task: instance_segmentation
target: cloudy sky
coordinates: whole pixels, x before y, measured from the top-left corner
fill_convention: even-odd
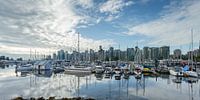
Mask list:
[[[32,53],[36,50],[41,54],[46,54],[54,52],[59,49],[71,51],[77,49],[77,32],[80,32],[80,40],[81,50],[93,49],[97,49],[100,44],[106,49],[110,46],[118,47],[119,43],[121,49],[125,50],[125,48],[134,46],[138,43],[139,47],[141,48],[145,46],[160,46],[167,45],[171,46],[171,50],[177,48],[181,48],[184,52],[188,51],[191,43],[191,29],[193,29],[194,39],[194,48],[198,48],[198,43],[200,39],[200,0],[0,0],[0,55],[8,55],[29,54],[31,49]]]

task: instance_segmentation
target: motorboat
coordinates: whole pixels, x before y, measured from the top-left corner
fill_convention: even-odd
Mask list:
[[[64,69],[66,74],[90,74],[91,72],[91,67],[89,67],[82,65],[74,65],[70,66],[64,68],[66,69]]]
[[[124,66],[126,67],[123,67],[123,72],[125,75],[130,74],[130,68],[128,66]]]
[[[32,71],[33,69],[33,65],[31,64],[24,64],[26,65],[22,65],[18,67],[17,65],[16,67],[16,71],[22,72],[23,70],[23,72],[28,71]]]
[[[104,72],[105,71],[103,67],[104,66],[97,65],[95,68],[95,73],[99,74]]]
[[[156,73],[157,72],[161,74],[169,74],[169,69],[166,65],[162,65],[156,69]]]
[[[183,76],[192,77],[198,77],[198,73],[193,71],[186,71],[182,73],[185,75]]]
[[[136,75],[138,75],[142,74],[142,70],[141,67],[136,67],[134,71],[135,76]]]
[[[106,67],[105,69],[105,73],[108,74],[113,74],[113,70],[112,67]]]
[[[52,65],[52,61],[50,60],[44,60],[40,61],[36,61],[34,65],[34,68],[37,70],[51,70],[53,66]]]
[[[66,70],[62,67],[54,67],[53,70],[54,73],[58,73],[63,72]]]
[[[116,74],[122,74],[122,69],[119,67],[117,67],[114,69],[115,73]]]
[[[171,75],[181,77],[183,76],[183,72],[181,67],[175,67],[174,69],[170,69],[169,71]]]

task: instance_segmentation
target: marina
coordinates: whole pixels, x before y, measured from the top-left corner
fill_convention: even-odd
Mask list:
[[[200,25],[200,0],[0,0],[0,100],[200,100],[200,33],[199,29]]]
[[[168,99],[173,100],[178,98],[182,100],[200,100],[200,87],[199,78],[191,77],[177,77],[173,75],[165,74],[154,75],[153,73],[148,73],[128,74],[125,72],[119,74],[118,70],[116,74],[112,73],[106,73],[106,71],[103,73],[80,73],[78,72],[70,73],[66,71],[54,72],[56,70],[50,69],[52,70],[45,70],[37,71],[39,70],[31,71],[15,71],[16,65],[8,65],[0,69],[0,84],[1,88],[0,95],[1,99],[3,100],[7,98],[11,99],[17,97],[29,98],[32,97],[37,98],[41,97],[45,98],[54,97],[57,99],[66,98],[81,97],[88,98],[92,98],[96,100],[127,100],[131,99],[144,100],[163,100]],[[139,72],[137,68],[135,72]]]

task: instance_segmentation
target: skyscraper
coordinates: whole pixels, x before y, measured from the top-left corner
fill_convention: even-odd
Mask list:
[[[127,53],[126,57],[127,55],[127,60],[130,61],[134,61],[134,54],[135,56],[134,48],[127,48]]]
[[[169,59],[170,51],[170,47],[168,46],[164,46],[160,47],[160,58],[163,59]]]
[[[103,51],[101,44],[99,47],[98,56],[98,60],[102,61],[106,60],[105,59],[104,49]]]
[[[58,59],[60,60],[64,60],[65,58],[65,54],[64,50],[60,50],[59,52],[58,50]]]
[[[151,47],[150,50],[150,54],[151,60],[159,59],[159,48],[157,47]]]
[[[113,60],[114,56],[114,49],[115,48],[111,47],[109,49],[109,55],[111,60]]]
[[[57,58],[56,53],[53,53],[53,60],[56,60]]]
[[[93,49],[90,49],[90,55],[89,53],[90,57],[89,56],[90,60],[91,61],[95,61],[95,53]]]
[[[149,57],[150,52],[149,47],[144,47],[143,50],[144,58],[145,60],[149,60],[150,56]]]

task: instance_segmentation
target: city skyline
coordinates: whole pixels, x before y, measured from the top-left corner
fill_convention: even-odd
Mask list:
[[[9,1],[1,0],[0,3],[0,36],[0,55],[6,55],[12,57],[20,56],[24,55],[29,57],[30,51],[34,52],[35,50],[40,53],[47,55],[62,49],[66,51],[74,51],[77,47],[77,32],[80,32],[80,47],[81,51],[91,49],[98,50],[99,45],[103,45],[103,49],[107,49],[110,47],[119,48],[119,44],[121,50],[126,50],[127,46],[129,48],[134,47],[137,45],[141,48],[148,46],[149,47],[153,47],[170,46],[171,53],[176,49],[181,49],[183,54],[185,54],[191,50],[191,31],[193,28],[194,42],[194,50],[199,48],[200,30],[199,31],[200,23],[200,1],[196,0],[181,0],[177,1],[167,0],[97,0],[46,0],[34,0],[36,1],[29,0],[25,1],[9,0]]]

